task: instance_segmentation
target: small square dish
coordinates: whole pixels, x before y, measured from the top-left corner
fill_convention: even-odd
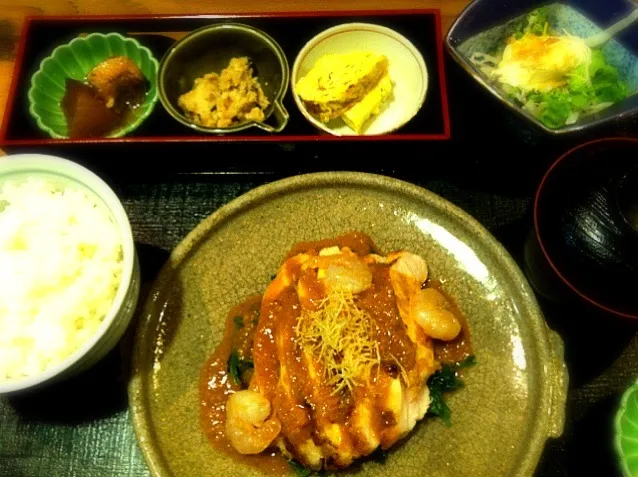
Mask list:
[[[454,59],[477,81],[502,103],[546,132],[555,135],[581,131],[623,118],[638,112],[638,97],[634,94],[638,89],[638,29],[628,29],[598,47],[589,48],[584,40],[599,33],[630,13],[630,3],[618,0],[601,1],[581,0],[576,2],[543,4],[530,0],[504,4],[497,0],[476,0],[469,5],[452,26],[446,37],[446,47]],[[543,80],[539,80],[543,58],[548,59],[550,50],[559,55],[558,63],[548,69]],[[534,63],[517,53],[530,48],[537,48],[536,53],[543,52]]]

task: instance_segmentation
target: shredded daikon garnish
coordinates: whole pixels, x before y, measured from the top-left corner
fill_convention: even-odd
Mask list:
[[[313,311],[304,311],[298,320],[296,328],[297,337],[302,348],[309,350],[321,365],[326,383],[334,388],[333,393],[335,394],[345,389],[351,390],[358,384],[369,382],[373,368],[380,363],[379,345],[376,339],[372,318],[368,312],[358,306],[352,293],[341,288],[330,292],[328,296],[320,302],[318,308]]]

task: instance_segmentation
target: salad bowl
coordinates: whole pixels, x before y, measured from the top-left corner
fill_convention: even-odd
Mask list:
[[[632,115],[638,111],[638,99],[633,94],[638,88],[638,36],[635,29],[628,29],[592,51],[589,81],[585,81],[589,87],[594,81],[594,90],[568,82],[565,90],[570,99],[562,104],[554,103],[548,94],[540,99],[541,109],[554,112],[564,120],[554,125],[552,117],[544,117],[532,108],[517,91],[506,92],[477,60],[481,55],[490,56],[498,63],[508,39],[513,35],[520,37],[524,32],[521,26],[530,21],[530,14],[540,7],[544,16],[535,27],[539,36],[544,30],[544,22],[559,36],[575,36],[584,39],[598,34],[609,26],[627,15],[633,7],[630,1],[618,0],[603,2],[583,0],[575,2],[540,5],[535,1],[505,2],[494,0],[475,0],[460,15],[447,34],[445,44],[451,55],[462,67],[468,73],[501,103],[545,132],[555,135],[587,130]],[[565,105],[574,104],[586,95],[593,96],[603,91],[592,103],[598,103],[580,112]],[[599,70],[599,78],[593,77]]]

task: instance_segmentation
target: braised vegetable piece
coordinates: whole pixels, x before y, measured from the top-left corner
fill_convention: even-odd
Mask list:
[[[67,119],[68,127],[68,134],[70,138],[102,137],[106,135],[114,129],[120,122],[120,116],[114,111],[106,107],[104,103],[97,97],[95,90],[91,87],[73,79],[67,79],[66,84],[66,92],[61,104],[62,109]]]
[[[132,107],[136,107],[143,102],[147,87],[147,82],[142,72],[135,62],[129,58],[124,56],[116,56],[105,60],[100,63],[91,70],[87,76],[88,83],[95,88],[98,96],[108,108],[113,108],[119,110],[127,106]]]
[[[101,62],[88,73],[87,78],[88,85],[74,79],[67,79],[65,95],[62,100],[61,106],[66,118],[68,127],[68,137],[73,138],[84,138],[109,136],[135,118],[135,111],[144,101],[145,95],[148,88],[148,83],[141,71],[133,61],[126,57],[114,57]]]

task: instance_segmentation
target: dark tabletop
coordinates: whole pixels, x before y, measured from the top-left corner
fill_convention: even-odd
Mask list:
[[[310,146],[277,149],[251,146],[261,161],[241,160],[251,154],[251,149],[238,149],[237,156],[225,156],[203,144],[188,152],[204,156],[195,169],[205,170],[214,153],[216,171],[226,169],[233,174],[184,174],[168,156],[146,154],[131,158],[134,166],[125,170],[105,163],[91,164],[118,192],[129,215],[139,254],[146,289],[170,252],[202,219],[224,204],[258,185],[300,172],[336,169],[362,170],[394,176],[418,184],[455,203],[479,220],[505,245],[522,267],[523,243],[531,228],[530,209],[535,188],[551,162],[575,144],[601,136],[631,135],[635,122],[616,124],[610,129],[585,136],[554,140],[530,130],[489,97],[449,60],[447,64],[453,139],[445,143],[404,144],[380,149],[388,156],[377,158],[366,154],[366,144],[327,150]],[[14,477],[99,476],[144,476],[149,474],[135,440],[127,408],[126,386],[134,323],[118,347],[96,366],[80,376],[37,393],[0,398],[0,476]],[[570,381],[566,427],[563,437],[549,442],[538,466],[537,476],[593,475],[618,476],[612,446],[612,419],[621,394],[638,375],[638,343],[635,323],[600,316],[580,307],[556,305],[538,297],[549,325],[560,333],[565,342]]]

